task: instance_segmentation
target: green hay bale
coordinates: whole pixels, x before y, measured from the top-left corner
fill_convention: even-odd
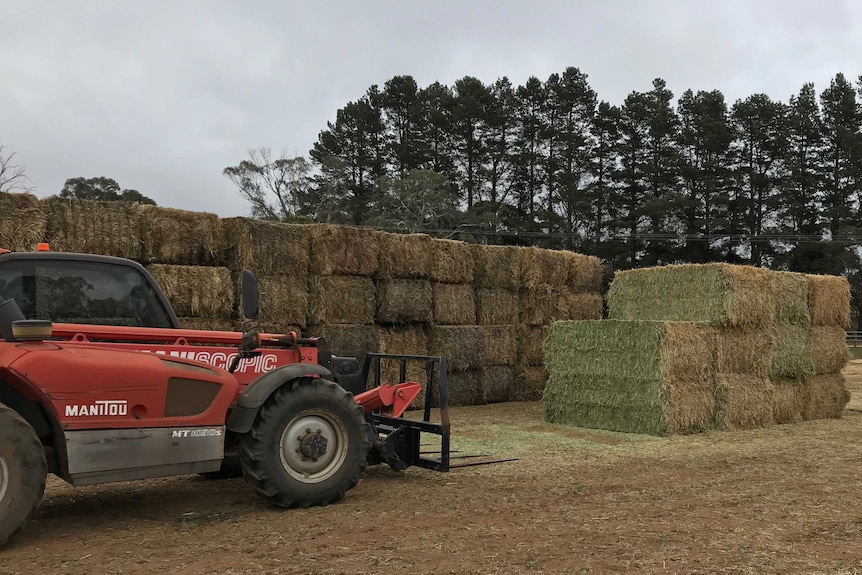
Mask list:
[[[749,375],[761,378],[768,377],[772,368],[775,343],[774,336],[771,331],[759,329],[749,329],[729,327],[703,328],[715,332],[716,342],[715,352],[718,372],[730,374]]]
[[[431,322],[433,315],[433,293],[430,282],[425,280],[379,280],[376,286],[376,318],[379,323],[394,323]]]
[[[544,346],[550,330],[550,326],[519,326],[517,330],[518,352],[518,361],[528,365],[543,365],[545,358]]]
[[[478,369],[458,372],[450,372],[448,375],[448,399],[449,405],[456,406],[460,406],[481,405],[484,401],[482,371]]]
[[[544,366],[526,365],[516,365],[516,376],[515,387],[513,393],[513,400],[518,401],[538,401],[542,399],[548,378],[548,372]]]
[[[802,421],[802,414],[805,404],[805,389],[800,380],[794,379],[778,379],[772,381],[772,401],[771,399],[773,419],[776,424],[796,423]]]
[[[567,260],[568,264],[567,282],[570,287],[578,292],[593,293],[597,293],[601,290],[603,270],[600,260],[594,256],[588,256],[572,252],[563,252]]]
[[[432,260],[431,246],[432,238],[424,234],[395,234],[378,232],[377,236],[379,248],[379,266],[377,277],[387,279],[395,278],[416,279],[428,279],[430,275]]]
[[[430,276],[431,280],[437,282],[471,284],[474,279],[476,245],[458,241],[441,239],[434,239],[431,243],[431,265]]]
[[[339,275],[374,276],[379,270],[379,233],[366,229],[332,225],[309,225],[310,249],[310,273],[318,275]]]
[[[477,320],[480,325],[493,325],[514,324],[519,322],[520,316],[519,307],[520,303],[518,293],[507,289],[477,288],[475,298]]]
[[[778,324],[787,324],[807,328],[811,326],[808,305],[808,281],[804,274],[789,272],[773,272],[771,279],[773,294],[773,300],[775,308],[774,322]]]
[[[153,264],[146,267],[170,301],[173,308],[178,316],[229,319],[234,316],[234,285],[228,268],[216,267]]]
[[[333,355],[344,357],[356,357],[361,366],[368,352],[377,352],[378,346],[377,328],[371,325],[326,324],[314,324],[307,329],[307,337],[322,337],[326,339]]]
[[[222,220],[225,240],[226,264],[233,272],[240,272],[244,269],[249,269],[260,275],[293,274],[298,276],[307,277],[309,270],[310,251],[309,242],[309,225],[293,225],[238,217]]]
[[[375,305],[375,290],[373,280],[367,277],[355,276],[311,276],[308,283],[309,290],[308,324],[370,324],[374,323]]]
[[[517,252],[519,257],[518,266],[520,275],[519,282],[521,287],[532,288],[545,284],[555,287],[562,287],[566,285],[568,279],[569,265],[569,260],[564,252],[533,247],[520,247]]]
[[[473,289],[470,285],[458,284],[432,283],[434,307],[433,312],[434,323],[446,325],[471,325],[476,323],[476,313],[474,293]]]
[[[829,375],[822,375],[809,378],[804,381],[805,405],[802,415],[804,420],[829,419],[837,419],[841,417],[843,411],[850,399],[850,394],[846,387],[843,375],[838,373]]]
[[[548,380],[544,395],[546,421],[593,428],[660,435],[701,431],[710,427],[715,406],[712,385],[715,375],[715,362],[711,351],[715,346],[714,337],[700,326],[687,323],[626,321],[572,321],[553,323],[545,345]]]
[[[141,232],[143,260],[149,263],[159,263],[206,266],[217,266],[222,262],[223,242],[224,233],[221,221],[217,215],[208,213],[187,211],[150,205],[141,205],[141,216],[143,224]]]
[[[846,329],[850,327],[850,288],[849,281],[844,276],[818,275],[807,275],[809,311],[812,326],[834,326]]]
[[[543,284],[532,288],[522,289],[519,295],[520,315],[519,320],[521,324],[536,326],[549,324],[560,317],[560,299],[551,286]]]
[[[516,291],[520,288],[520,266],[519,248],[515,246],[487,245],[476,245],[474,255],[475,259],[474,282],[476,286],[482,288],[505,289]]]
[[[233,332],[236,332],[237,330],[234,322],[228,319],[220,318],[198,317],[178,317],[181,329]]]
[[[311,304],[310,302],[308,280],[304,277],[291,274],[258,276],[260,295],[260,321],[277,325],[291,325],[306,326]],[[340,291],[329,302],[330,306],[336,306],[336,312],[339,305],[345,305],[343,300],[337,296],[344,294]],[[353,304],[354,294],[350,294],[348,305]],[[319,298],[314,309],[319,312]],[[239,276],[237,276],[237,289],[239,289]],[[242,310],[237,310],[240,315]]]
[[[554,319],[565,320],[578,320],[601,319],[603,311],[603,303],[601,294],[572,292],[574,291],[563,290],[563,292],[557,294],[558,302],[557,317]]]
[[[52,251],[78,252],[123,257],[140,261],[143,255],[141,234],[142,220],[142,207],[139,203],[120,201],[95,201],[52,197],[43,201],[48,215],[46,241],[50,243]]]
[[[43,204],[35,196],[25,193],[0,193],[0,249],[7,249],[13,251],[35,251],[38,243],[45,241],[47,226],[47,214]]]
[[[484,363],[485,349],[485,343],[482,330],[475,326],[432,326],[429,331],[429,354],[447,358],[448,365],[450,371],[463,371],[482,367]]]
[[[774,305],[769,271],[758,268],[725,264],[685,264],[623,271],[616,274],[609,292],[610,319],[708,322],[715,325],[745,327],[768,327],[773,323]]]
[[[487,404],[511,401],[514,396],[515,390],[515,368],[512,366],[486,366],[481,369],[482,404]]]
[[[722,430],[741,429],[752,429],[772,426],[775,422],[773,412],[773,384],[767,379],[749,375],[727,374],[719,374],[716,382],[715,393],[715,427]]]
[[[839,373],[851,358],[846,342],[846,332],[842,327],[834,326],[812,327],[811,336],[813,355],[813,369],[814,375],[825,375]]]
[[[494,326],[480,326],[479,328],[485,343],[484,366],[510,365],[514,365],[518,356],[517,335],[517,326],[511,325],[496,325]]]
[[[774,378],[801,378],[808,377],[814,374],[815,368],[812,352],[812,337],[811,329],[807,327],[801,327],[787,323],[775,324],[772,331],[775,343],[772,358],[770,375]]]

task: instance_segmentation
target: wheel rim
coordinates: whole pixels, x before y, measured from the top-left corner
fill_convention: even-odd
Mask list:
[[[346,458],[348,444],[346,428],[338,418],[323,410],[308,410],[298,415],[286,425],[280,441],[280,457],[285,470],[297,480],[308,483],[316,483],[324,481],[337,472]]]
[[[9,473],[8,466],[5,459],[0,455],[0,502],[4,499],[7,489],[9,480]]]

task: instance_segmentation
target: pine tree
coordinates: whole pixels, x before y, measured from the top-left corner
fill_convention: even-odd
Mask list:
[[[455,161],[459,174],[459,188],[466,201],[467,209],[471,209],[477,197],[477,191],[481,187],[480,174],[486,151],[481,136],[484,125],[484,116],[490,97],[489,89],[477,78],[467,76],[455,82],[452,118],[452,135]]]

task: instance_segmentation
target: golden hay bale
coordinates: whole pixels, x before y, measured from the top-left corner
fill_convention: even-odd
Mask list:
[[[481,405],[484,397],[483,390],[482,371],[478,369],[470,369],[472,370],[457,372],[450,372],[448,375],[448,399],[449,405],[457,406]]]
[[[141,205],[141,216],[143,225],[141,231],[143,260],[149,263],[159,263],[208,266],[221,264],[224,238],[222,223],[217,214],[187,211],[150,205]]]
[[[531,247],[518,247],[518,252],[519,283],[522,288],[533,288],[544,284],[556,287],[562,287],[566,285],[568,279],[569,265],[569,260],[565,252]]]
[[[715,391],[715,428],[720,429],[752,429],[770,426],[775,423],[773,412],[773,384],[767,379],[749,375],[727,374],[718,374]]]
[[[548,374],[545,366],[522,365],[520,364],[516,366],[515,382],[512,399],[516,401],[539,401],[542,399],[548,378]]]
[[[677,323],[666,325],[662,353],[662,370],[664,414],[667,434],[689,433],[709,429],[715,408],[715,397],[713,391],[713,383],[716,372],[716,364],[712,354],[717,344],[715,336],[694,324]]]
[[[458,241],[441,239],[433,239],[431,243],[431,264],[430,277],[432,281],[450,283],[462,283],[469,284],[473,282],[474,278],[476,245]]]
[[[301,337],[303,333],[302,327],[288,324],[276,324],[264,322],[257,323],[255,328],[258,333],[265,334],[286,335],[292,332],[296,333],[298,337]],[[244,322],[240,321],[236,321],[234,324],[235,331],[244,331],[245,327]]]
[[[228,319],[220,318],[198,317],[179,317],[179,321],[181,329],[234,332],[237,331],[235,323]]]
[[[308,275],[310,254],[308,225],[294,225],[237,217],[225,219],[222,223],[225,239],[226,264],[231,270],[236,272],[249,269],[260,275],[285,274],[292,274],[303,277]]]
[[[776,323],[787,323],[792,325],[806,328],[810,326],[810,319],[808,305],[808,281],[804,274],[789,272],[773,272],[771,276],[775,314],[774,319]]]
[[[379,266],[377,277],[387,279],[393,278],[416,279],[428,279],[430,275],[432,260],[431,246],[432,238],[424,234],[397,234],[381,232],[377,232],[379,248]]]
[[[519,355],[518,344],[518,328],[514,325],[489,325],[479,327],[485,343],[485,352],[483,366],[509,365],[514,365]]]
[[[476,323],[476,313],[473,288],[469,285],[460,284],[432,283],[434,306],[433,317],[434,323],[446,325],[471,325]]]
[[[520,323],[527,325],[547,325],[560,317],[560,300],[552,287],[546,284],[542,284],[531,288],[522,289],[519,294],[520,315],[519,319]]]
[[[485,354],[485,343],[481,329],[477,326],[432,326],[429,331],[428,347],[430,355],[438,355],[446,358],[450,371],[462,371],[482,367]]]
[[[35,196],[25,193],[0,193],[0,248],[15,251],[32,251],[36,249],[38,243],[45,241],[47,225],[47,214],[42,203]]]
[[[517,329],[518,355],[519,361],[527,365],[544,365],[544,344],[550,330],[550,326],[519,326]]]
[[[146,268],[161,287],[178,316],[228,319],[234,317],[234,302],[235,298],[234,287],[230,272],[227,268],[216,267],[152,264]]]
[[[123,257],[135,260],[142,260],[141,217],[142,210],[140,204],[134,202],[118,201],[95,201],[52,197],[43,201],[48,215],[46,238],[54,251],[78,252]]]
[[[482,404],[487,404],[511,401],[515,394],[515,368],[512,366],[486,366],[481,369]]]
[[[801,381],[796,379],[778,379],[772,381],[773,385],[772,392],[772,408],[774,423],[779,424],[795,423],[802,421],[802,414],[805,404],[805,387]]]
[[[367,277],[357,276],[309,276],[309,301],[308,324],[333,324],[337,323],[350,324],[370,324],[374,322],[375,306],[375,294],[374,281]]]
[[[493,325],[514,324],[519,322],[520,316],[519,306],[520,302],[518,293],[505,289],[477,288],[475,298],[477,320],[480,325]]]
[[[578,320],[601,319],[603,312],[603,302],[601,294],[574,292],[564,288],[562,292],[557,292],[558,304],[556,313],[554,319],[563,320]]]
[[[597,293],[601,291],[603,271],[600,260],[596,257],[565,251],[564,253],[568,264],[567,281],[569,286],[578,292]]]
[[[489,245],[476,245],[475,250],[475,261],[474,282],[477,287],[486,288],[517,290],[521,287],[519,283],[520,275],[519,263],[520,265],[519,248],[515,246]]]
[[[399,280],[380,280],[376,282],[376,318],[379,323],[394,323],[431,322],[433,313],[433,294],[430,282],[426,280]]]
[[[343,226],[315,224],[308,226],[310,239],[310,273],[320,275],[341,275],[374,276],[379,268],[379,234],[372,230]]]
[[[827,419],[836,419],[840,417],[850,398],[850,393],[846,387],[843,375],[839,373],[835,374],[815,376],[804,380],[805,405],[802,414],[804,420]]]
[[[847,329],[850,325],[850,288],[849,281],[844,276],[820,275],[807,275],[808,283],[808,291],[809,313],[812,326],[835,326]]]
[[[327,324],[317,324],[309,327],[306,333],[308,337],[322,337],[326,339],[333,355],[345,357],[356,357],[361,366],[368,352],[376,352],[378,347],[377,328],[373,325]]]
[[[835,326],[812,327],[811,334],[814,375],[826,375],[840,372],[851,358],[846,342],[846,333],[843,328]]]
[[[260,293],[260,318],[262,322],[278,325],[291,325],[306,326],[311,303],[310,302],[308,283],[305,277],[288,274],[281,274],[277,275],[267,275],[258,277]],[[337,306],[339,301],[337,297],[334,299]]]
[[[410,325],[408,326],[377,326],[377,352],[382,353],[408,355],[428,355],[428,339],[424,326],[418,325]],[[381,383],[398,383],[400,378],[400,362],[396,360],[385,359],[380,361],[381,367]],[[415,361],[407,361],[406,366],[406,380],[419,382],[425,384],[427,379],[425,362]],[[423,404],[424,394],[411,405],[415,407]]]

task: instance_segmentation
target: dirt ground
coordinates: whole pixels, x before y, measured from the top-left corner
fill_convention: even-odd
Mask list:
[[[769,574],[862,573],[862,361],[854,361],[846,370],[853,398],[842,420],[808,422],[753,431],[718,432],[686,437],[656,438],[546,425],[539,403],[516,403],[452,410],[455,448],[521,458],[517,462],[438,473],[412,468],[401,474],[370,468],[344,501],[325,508],[286,511],[274,509],[256,497],[242,479],[207,481],[194,476],[74,489],[53,479],[35,520],[0,555],[0,573],[104,574],[197,573],[239,574],[264,573],[686,573]]]

